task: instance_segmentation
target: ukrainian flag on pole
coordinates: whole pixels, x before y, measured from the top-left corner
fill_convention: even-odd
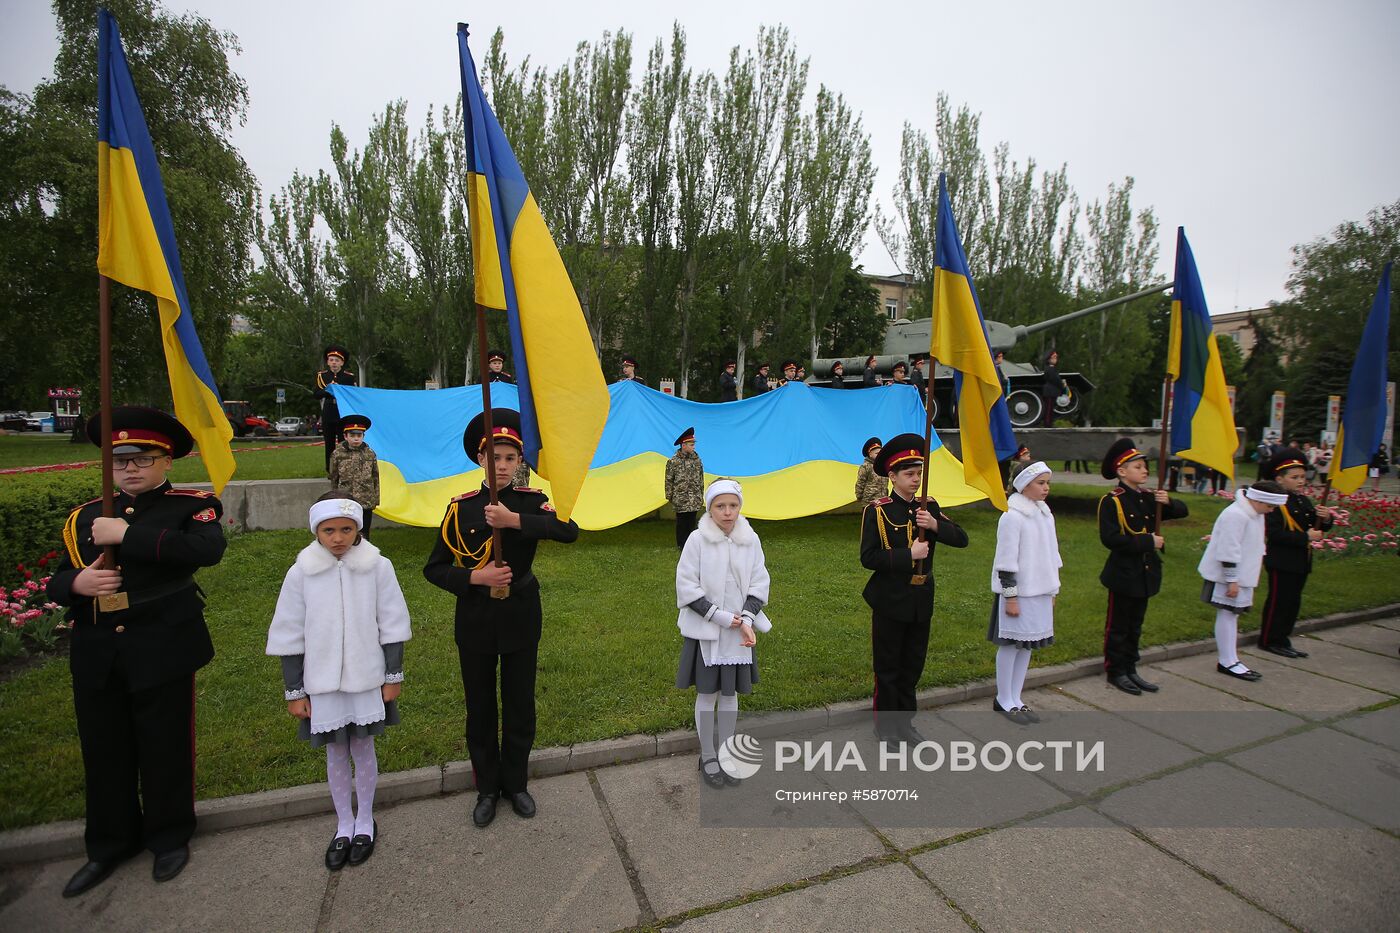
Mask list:
[[[1005,491],[1000,476],[999,461],[1015,454],[1016,442],[992,356],[979,303],[951,211],[944,172],[940,174],[936,229],[933,313],[931,355],[954,370],[965,483],[983,492],[1003,512],[1007,507]]]
[[[1370,463],[1383,440],[1387,411],[1386,387],[1388,379],[1387,355],[1389,346],[1390,288],[1391,263],[1386,263],[1350,376],[1336,447],[1336,470],[1331,473],[1331,485],[1343,494],[1352,493],[1364,483]]]
[[[1196,265],[1183,228],[1179,226],[1167,365],[1167,371],[1174,381],[1171,415],[1170,453],[1212,468],[1231,478],[1238,439],[1221,360]]]
[[[216,493],[220,493],[236,468],[230,446],[232,431],[193,323],[174,231],[154,150],[123,51],[116,21],[105,8],[98,11],[98,100],[99,272],[108,278],[153,294],[157,303],[176,418],[192,433]]]
[[[459,23],[458,32],[467,157],[469,162],[468,193],[477,304],[506,312],[512,345],[526,459],[549,481],[559,518],[569,519],[607,419],[611,399],[574,288],[512,150],[484,96],[468,46],[468,25]]]

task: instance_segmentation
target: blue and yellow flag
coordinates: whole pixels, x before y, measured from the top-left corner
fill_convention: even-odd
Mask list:
[[[1000,476],[999,461],[1014,456],[1016,444],[978,300],[950,207],[945,175],[940,172],[936,232],[931,356],[954,369],[962,459],[966,484],[982,491],[1003,512],[1007,507],[1005,491]]]
[[[1389,348],[1390,288],[1391,263],[1387,263],[1384,268],[1350,376],[1337,442],[1337,468],[1331,475],[1331,485],[1344,495],[1353,492],[1362,485],[1367,475],[1367,469],[1383,440],[1388,409],[1386,394],[1388,375],[1387,355]]]
[[[176,418],[192,433],[216,493],[220,493],[236,468],[230,446],[232,431],[193,323],[175,235],[154,150],[123,50],[115,19],[105,10],[99,10],[98,55],[98,101],[99,271],[104,276],[153,295],[157,303]]]
[[[477,304],[506,312],[512,345],[526,458],[550,483],[557,513],[562,520],[570,518],[607,419],[610,395],[574,288],[512,150],[484,96],[468,46],[468,27],[459,23],[458,32],[467,157],[469,161],[468,196]]]
[[[1170,454],[1202,464],[1233,478],[1234,457],[1238,440],[1222,364],[1198,272],[1183,227],[1179,227],[1167,362],[1167,371],[1174,381],[1171,417]]]

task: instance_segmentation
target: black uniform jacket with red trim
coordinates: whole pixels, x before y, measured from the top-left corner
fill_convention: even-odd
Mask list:
[[[863,513],[860,549],[861,564],[872,572],[863,592],[866,602],[878,614],[910,622],[931,617],[934,597],[933,557],[937,544],[960,548],[968,547],[967,532],[946,516],[935,499],[909,502],[896,495],[877,500],[867,505]],[[921,505],[937,519],[937,531],[927,536],[930,546],[929,556],[921,563],[926,580],[918,586],[910,583],[917,570],[910,550],[918,532],[913,516]]]
[[[1098,521],[1101,543],[1110,550],[1099,580],[1111,592],[1134,597],[1152,597],[1161,589],[1162,563],[1152,538],[1156,523],[1156,504],[1153,490],[1142,487],[1135,491],[1120,483],[1099,501]],[[1189,512],[1187,506],[1178,499],[1170,499],[1163,509],[1163,520],[1185,518]]]
[[[78,687],[104,687],[115,668],[132,690],[154,686],[197,670],[213,658],[213,645],[203,618],[204,600],[192,576],[198,568],[217,565],[227,548],[221,525],[222,503],[210,492],[172,488],[168,483],[134,497],[118,491],[115,498],[116,515],[130,524],[116,554],[129,609],[99,613],[94,599],[73,593],[73,584],[80,571],[95,561],[103,550],[92,541],[92,522],[103,512],[100,498],[72,511],[64,527],[64,554],[46,589],[52,600],[69,608],[68,617],[73,623],[69,664]]]
[[[1308,496],[1289,492],[1286,505],[1265,515],[1266,551],[1263,564],[1269,571],[1302,574],[1310,573],[1312,565],[1312,550],[1308,531],[1314,529],[1325,531],[1332,527],[1333,521],[1329,514],[1327,518],[1320,518],[1317,510]]]
[[[495,561],[490,551],[491,531],[484,514],[490,500],[488,489],[484,486],[456,498],[448,506],[432,552],[423,571],[427,581],[457,596],[455,637],[460,648],[470,651],[508,653],[538,642],[542,632],[540,586],[531,569],[539,541],[546,539],[571,544],[580,532],[574,521],[560,521],[544,491],[528,487],[508,487],[497,491],[500,504],[520,515],[520,529],[500,529],[502,559],[513,570],[509,597],[502,600],[490,598],[490,587],[471,584],[471,570]]]

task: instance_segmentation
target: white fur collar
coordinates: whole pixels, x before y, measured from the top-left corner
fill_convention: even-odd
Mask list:
[[[737,518],[733,529],[728,537],[735,545],[746,546],[752,543],[756,536],[744,516],[740,514]],[[697,529],[705,540],[711,543],[720,543],[726,536],[706,511],[700,518],[697,524]]]
[[[299,553],[296,562],[304,574],[309,576],[327,571],[335,567],[337,561],[331,552],[314,540]],[[374,568],[381,552],[367,540],[361,540],[358,545],[353,546],[341,562],[353,572],[360,573]]]
[[[1008,499],[1008,508],[1022,514],[1034,517],[1037,513],[1046,515],[1050,515],[1050,510],[1044,501],[1033,501],[1018,492],[1012,494]]]

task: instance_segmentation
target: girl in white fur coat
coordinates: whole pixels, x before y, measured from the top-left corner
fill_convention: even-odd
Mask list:
[[[740,779],[721,763],[721,753],[736,727],[739,693],[749,694],[759,678],[753,651],[757,632],[769,632],[771,624],[761,609],[768,602],[770,582],[759,538],[741,513],[742,495],[740,484],[728,478],[713,481],[705,492],[706,511],[684,545],[676,573],[678,625],[684,638],[676,681],[677,688],[697,688],[695,715],[701,750],[699,766],[703,780],[712,788],[738,784]]]
[[[302,550],[286,575],[269,630],[266,654],[281,657],[288,712],[300,721],[299,737],[327,750],[328,781],[339,824],[324,859],[330,871],[362,863],[372,854],[377,829],[372,812],[378,770],[373,738],[399,720],[396,702],[403,678],[403,645],[411,636],[408,610],[391,563],[362,535],[363,509],[358,503],[335,490],[311,505],[308,525],[317,539]],[[358,813],[352,811],[350,762],[353,758]]]
[[[1201,599],[1216,609],[1215,635],[1218,657],[1217,672],[1246,681],[1257,681],[1263,677],[1243,664],[1237,654],[1238,616],[1251,608],[1265,550],[1265,515],[1287,502],[1287,493],[1274,481],[1263,481],[1237,490],[1234,502],[1220,513],[1214,525],[1209,543],[1197,568],[1205,581]]]
[[[1039,716],[1021,699],[1032,650],[1054,644],[1053,608],[1060,586],[1059,569],[1062,565],[1053,516],[1045,501],[1050,491],[1051,470],[1042,460],[1025,466],[1011,482],[1015,491],[1008,499],[1008,508],[999,520],[991,584],[995,596],[987,639],[999,646],[996,657],[997,694],[992,708],[1021,725],[1039,721]]]

